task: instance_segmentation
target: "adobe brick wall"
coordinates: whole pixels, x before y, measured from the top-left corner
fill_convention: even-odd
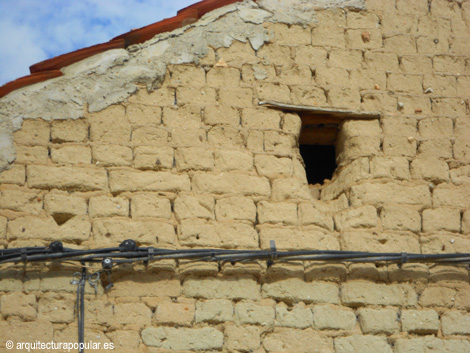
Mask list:
[[[316,10],[317,23],[306,26],[264,22],[271,40],[255,52],[250,43],[234,42],[230,47],[213,49],[198,63],[169,65],[160,87],[149,94],[144,87],[131,97],[98,112],[86,112],[80,119],[25,119],[13,138],[17,156],[11,168],[0,173],[0,247],[46,246],[55,239],[74,249],[113,246],[130,237],[140,245],[169,248],[208,247],[235,249],[267,249],[273,239],[278,249],[315,249],[429,253],[470,252],[470,2],[441,0],[397,1],[368,0],[364,11],[336,8]],[[97,342],[114,342],[117,351],[164,352],[210,351],[235,352],[406,352],[415,351],[470,352],[470,290],[468,270],[460,267],[413,265],[359,265],[304,263],[277,264],[268,268],[265,263],[223,264],[166,261],[125,267],[113,272],[114,287],[106,293],[100,284],[97,295],[87,286],[85,339]],[[50,266],[2,267],[0,274],[0,348],[7,340],[76,341],[75,287],[69,283],[77,267],[67,264]],[[339,168],[332,179],[322,186],[320,199],[313,198],[297,147],[301,124],[299,115],[258,106],[264,100],[382,113],[380,120],[343,122],[336,145]]]

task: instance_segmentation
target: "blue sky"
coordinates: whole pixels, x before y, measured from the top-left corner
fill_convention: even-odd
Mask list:
[[[15,79],[29,74],[29,66],[46,59],[89,46],[108,41],[114,37],[135,28],[142,27],[169,17],[175,16],[177,11],[199,0],[0,0],[0,42],[2,46],[0,50],[0,86]]]

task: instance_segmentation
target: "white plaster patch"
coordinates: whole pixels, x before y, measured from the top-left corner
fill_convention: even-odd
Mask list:
[[[52,79],[16,90],[0,99],[0,132],[2,141],[0,155],[0,171],[9,167],[16,157],[12,142],[12,133],[20,128],[22,120],[26,118],[59,119],[76,119],[83,116],[85,107],[94,112],[124,101],[138,90],[137,84],[145,84],[150,91],[164,79],[167,64],[190,63],[198,63],[200,59],[206,56],[210,47],[214,48],[229,47],[234,40],[249,42],[256,51],[269,41],[269,36],[262,23],[267,21],[306,25],[315,21],[315,9],[333,6],[364,9],[364,0],[260,0],[256,3],[247,1],[226,6],[207,13],[198,22],[176,30],[158,35],[145,43],[131,46],[127,50],[119,49],[104,52],[62,69],[64,76]]]
[[[258,9],[243,8],[238,11],[240,18],[246,22],[247,22],[255,24],[261,24],[267,19],[273,16],[272,13],[259,9]]]
[[[112,49],[114,50],[109,50],[91,57],[86,60],[83,60],[66,67],[61,70],[65,75],[74,76],[78,75],[84,72],[88,73],[93,72],[98,75],[102,75],[104,74],[113,67],[117,65],[122,65],[128,60],[129,56],[127,51],[123,49]]]
[[[150,46],[142,51],[142,56],[145,57],[158,57],[164,54],[170,46],[170,44],[166,41],[161,41]]]
[[[6,131],[2,132],[0,132],[0,162],[4,162],[9,163],[13,162],[15,158],[15,151],[13,145],[13,138],[12,134],[11,134]]]

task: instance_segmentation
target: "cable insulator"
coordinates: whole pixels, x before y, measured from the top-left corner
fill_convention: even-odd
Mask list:
[[[25,262],[27,261],[27,253],[26,248],[21,248],[21,259],[24,263]]]
[[[58,241],[54,241],[50,243],[49,248],[53,253],[63,252],[63,246],[62,242]]]
[[[120,251],[123,252],[131,252],[136,250],[137,248],[136,242],[135,241],[131,239],[126,239],[128,240],[124,240],[119,246]]]
[[[272,258],[268,259],[267,264],[268,267],[272,266],[275,260],[277,260],[277,252],[275,242],[274,240],[270,240],[271,257]]]
[[[110,258],[104,258],[102,261],[102,265],[103,269],[107,270],[111,270],[113,265],[113,260]]]

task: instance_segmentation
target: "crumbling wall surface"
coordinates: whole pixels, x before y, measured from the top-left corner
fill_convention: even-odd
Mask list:
[[[64,76],[15,91],[0,101],[0,134],[2,145],[0,152],[0,170],[6,169],[15,158],[11,134],[21,127],[23,119],[40,117],[46,120],[57,119],[75,119],[83,117],[85,111],[97,112],[113,104],[122,102],[139,89],[138,84],[145,84],[149,90],[159,85],[165,76],[168,64],[194,63],[199,64],[201,59],[214,54],[213,49],[228,47],[235,41],[250,43],[254,50],[258,50],[265,42],[269,41],[269,34],[262,24],[266,21],[307,26],[316,22],[315,10],[327,7],[345,7],[358,10],[364,8],[364,0],[320,0],[310,1],[299,0],[279,1],[261,0],[256,3],[251,1],[237,3],[214,10],[203,16],[198,22],[173,31],[158,35],[143,44],[133,45],[126,50],[122,49],[110,50],[62,69]]]
[[[111,51],[68,68],[65,77],[7,95],[2,101],[2,122],[11,127],[16,157],[10,168],[0,173],[0,247],[46,246],[55,239],[72,248],[114,247],[129,237],[142,246],[169,248],[269,249],[271,239],[280,250],[312,249],[428,253],[470,253],[470,35],[470,1],[369,0],[363,3],[330,1],[327,7],[311,1],[288,1],[281,12],[277,0],[234,5],[206,15],[201,22],[127,51]],[[111,341],[118,351],[165,352],[418,352],[470,352],[470,289],[468,268],[417,264],[332,264],[301,262],[267,264],[262,262],[228,264],[166,261],[118,268],[110,275],[115,286],[109,290],[87,287],[85,340],[103,344]],[[57,265],[2,267],[0,274],[0,348],[9,339],[15,342],[35,341],[77,342],[75,287],[69,283],[77,266]],[[331,181],[324,182],[319,199],[312,196],[298,150],[301,119],[296,113],[259,106],[260,100],[379,113],[381,119],[344,121],[336,145],[338,168]],[[132,80],[110,79],[126,72],[140,73]],[[65,88],[58,81],[68,79],[75,84]],[[176,45],[193,41],[194,47]],[[196,40],[203,32],[206,43]],[[86,74],[96,81],[83,81]],[[114,81],[116,90],[108,91]]]

